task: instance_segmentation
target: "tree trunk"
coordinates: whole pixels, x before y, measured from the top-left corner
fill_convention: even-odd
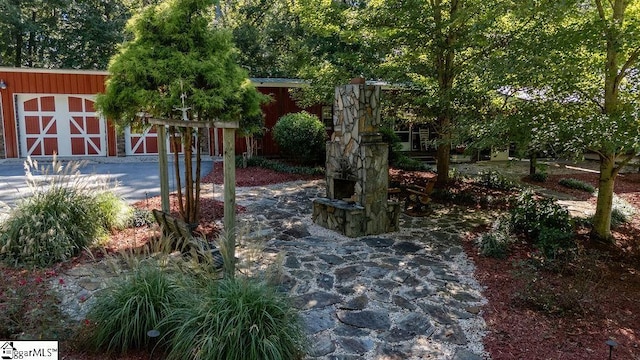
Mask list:
[[[537,156],[535,152],[531,152],[529,156],[530,162],[529,171],[529,175],[531,176],[536,174],[537,160]]]
[[[435,39],[438,42],[443,41],[442,46],[438,48],[435,58],[435,66],[437,71],[438,89],[438,97],[440,101],[440,105],[439,114],[437,118],[437,129],[440,140],[437,151],[437,175],[436,186],[445,186],[449,179],[449,175],[452,126],[452,105],[451,96],[454,85],[455,72],[454,67],[456,51],[455,46],[457,42],[458,35],[453,27],[447,28],[442,12],[443,12],[442,2],[438,0],[433,3],[434,10],[434,19],[436,28],[440,30],[436,33],[443,38]],[[450,18],[455,18],[460,10],[461,2],[456,0],[451,1],[448,16]]]
[[[27,44],[28,47],[27,52],[28,57],[27,61],[28,67],[33,67],[34,63],[35,55],[36,40],[35,39],[36,33],[35,35],[35,30],[32,29],[29,33],[29,36]],[[35,11],[32,11],[31,21],[33,25],[35,25],[37,18],[36,14],[37,15]]]
[[[179,143],[176,139],[176,130],[174,126],[169,127],[170,136],[170,140],[174,157],[174,167],[176,179],[176,187],[178,202],[178,207],[180,216],[184,219],[185,212],[184,208],[184,204],[182,195],[181,176],[179,168]]]
[[[615,166],[615,154],[607,154],[609,155],[600,157],[600,170],[597,202],[596,211],[593,222],[592,236],[600,240],[611,241],[611,216],[613,201],[613,194],[615,178],[617,174]]]
[[[18,27],[14,30],[15,34],[15,49],[14,66],[17,67],[22,67],[22,54],[23,40],[23,36],[21,31]]]
[[[600,18],[607,25],[604,32],[606,39],[606,58],[604,78],[604,99],[603,114],[610,115],[616,114],[619,109],[619,87],[622,76],[619,76],[620,67],[618,62],[620,55],[620,34],[624,22],[625,0],[616,0],[608,2],[613,11],[609,20],[601,0],[596,0],[596,4]],[[611,217],[614,181],[618,171],[615,165],[616,153],[603,151],[600,155],[600,171],[598,197],[592,235],[597,238],[607,241],[611,241]]]
[[[442,140],[438,143],[437,152],[437,157],[436,161],[437,175],[436,184],[439,186],[445,186],[449,179],[450,158],[451,144],[450,135],[444,134],[440,136]]]

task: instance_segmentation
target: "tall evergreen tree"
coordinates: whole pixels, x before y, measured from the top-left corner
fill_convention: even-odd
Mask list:
[[[105,94],[98,96],[96,103],[98,109],[108,117],[123,125],[130,125],[140,121],[139,113],[144,112],[155,118],[191,121],[240,121],[244,118],[252,118],[259,115],[261,96],[248,80],[246,72],[236,64],[236,53],[230,32],[213,27],[212,8],[213,0],[168,0],[156,6],[147,7],[128,23],[128,29],[132,34],[132,40],[123,45],[120,52],[112,58],[109,67],[110,76],[107,81]],[[186,223],[197,223],[199,218],[201,143],[202,131],[187,127],[170,128],[170,135],[180,131],[183,142],[185,166],[185,196],[183,204],[181,184],[177,184],[180,212]],[[196,171],[193,175],[191,160],[194,146],[196,151]],[[178,168],[178,156],[176,152],[176,178],[180,179]],[[185,112],[175,110],[187,108]]]

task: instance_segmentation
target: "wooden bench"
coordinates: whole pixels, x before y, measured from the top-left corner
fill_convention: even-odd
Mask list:
[[[436,182],[435,179],[429,179],[424,186],[414,185],[415,184],[409,185],[405,188],[406,194],[404,207],[406,211],[411,206],[412,211],[416,212],[420,212],[424,211],[431,201],[431,194],[433,191]]]
[[[399,197],[401,193],[401,189],[398,187],[389,187],[387,191],[389,200],[398,198]]]
[[[200,237],[195,237],[189,229],[185,222],[159,210],[151,210],[156,221],[160,226],[163,235],[171,240],[171,251],[177,250],[184,254],[194,257],[201,261],[211,256],[214,267],[218,269],[223,267],[223,259],[219,249]]]

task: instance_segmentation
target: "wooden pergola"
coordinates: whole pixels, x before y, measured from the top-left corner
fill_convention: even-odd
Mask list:
[[[209,128],[214,127],[223,129],[223,164],[224,186],[224,226],[226,246],[225,250],[228,256],[227,261],[234,262],[235,256],[235,210],[236,206],[235,187],[235,134],[236,130],[239,126],[238,122],[194,121],[188,121],[173,119],[163,119],[149,118],[148,122],[157,127],[159,164],[162,212],[170,212],[169,196],[168,165],[166,142],[166,126],[189,128]],[[226,272],[232,276],[231,269]],[[224,269],[229,269],[226,265]]]

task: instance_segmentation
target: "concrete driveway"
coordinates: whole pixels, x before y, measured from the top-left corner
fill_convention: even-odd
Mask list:
[[[159,173],[159,166],[156,158],[148,157],[128,157],[113,159],[91,159],[79,170],[82,175],[87,177],[89,184],[97,184],[104,180],[109,180],[113,190],[130,203],[160,194]],[[22,197],[29,195],[30,191],[25,181],[25,173],[23,160],[13,159],[0,160],[0,214]],[[202,176],[207,175],[213,168],[214,158],[207,158],[202,160]],[[176,189],[173,163],[169,161],[169,185],[171,192]],[[50,161],[40,160],[40,165],[50,164]],[[69,162],[62,160],[63,165]]]

